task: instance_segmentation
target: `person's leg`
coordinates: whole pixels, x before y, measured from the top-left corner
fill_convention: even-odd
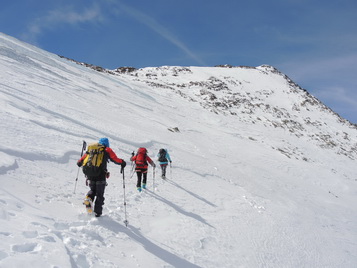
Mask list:
[[[167,164],[165,164],[162,166],[162,172],[163,170],[162,174],[164,174],[161,176],[166,177],[166,172]]]
[[[98,181],[96,184],[96,198],[94,208],[95,215],[98,216],[102,215],[102,212],[105,198],[104,195],[106,185],[106,181]]]
[[[90,189],[87,194],[88,198],[89,197],[93,202],[96,195],[96,182],[92,180],[91,179],[89,185]]]
[[[147,180],[147,172],[146,170],[143,174],[143,184],[145,184],[146,186]]]
[[[89,185],[90,189],[87,194],[83,202],[83,203],[86,207],[88,213],[92,213],[93,209],[93,201],[95,197],[96,193],[96,187],[95,182],[94,182],[91,180],[89,180]]]
[[[138,188],[141,187],[141,183],[142,173],[141,171],[137,171],[137,185],[136,185]]]
[[[161,177],[165,176],[164,175],[164,164],[160,164],[161,169],[162,173]]]

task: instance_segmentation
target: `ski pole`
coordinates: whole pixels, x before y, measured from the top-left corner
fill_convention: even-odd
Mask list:
[[[130,175],[131,173],[130,178],[131,179],[132,178],[135,172],[134,167],[136,166],[132,163],[135,161],[131,161],[132,165],[131,163],[131,168]]]
[[[124,199],[124,208],[125,218],[124,223],[126,227],[127,227],[129,223],[127,219],[126,203],[125,185],[125,180],[124,169],[122,166],[121,171],[122,175],[123,173],[123,183]]]
[[[153,191],[155,191],[155,167],[153,167]]]
[[[76,188],[77,183],[79,174],[80,167],[78,167],[77,175],[76,177],[74,190],[74,194],[75,194]],[[83,142],[81,154],[81,158],[83,155],[83,153],[86,148],[86,143],[84,140]]]
[[[173,179],[172,176],[172,163],[170,161],[170,175],[171,181]]]
[[[130,180],[132,178],[135,172],[134,169],[135,165],[133,160],[131,160],[131,167],[130,176]],[[132,158],[134,155],[134,150],[132,153]]]

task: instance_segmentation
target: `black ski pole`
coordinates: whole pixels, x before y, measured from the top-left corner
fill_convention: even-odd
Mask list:
[[[125,180],[124,169],[122,166],[121,171],[122,175],[123,173],[123,183],[124,199],[124,208],[125,218],[124,223],[126,227],[128,226],[129,222],[127,219],[126,203],[125,185]]]
[[[130,176],[130,180],[132,178],[135,172],[134,170],[135,166],[135,165],[134,161],[131,161],[131,167]],[[132,158],[134,155],[134,150],[132,153]]]
[[[131,175],[130,176],[130,180],[132,178],[135,172],[134,167],[136,166],[133,164],[134,160],[133,162],[132,160],[132,165],[130,173]]]
[[[78,168],[76,179],[75,181],[74,194],[76,190],[76,187],[78,179],[80,167],[78,167]],[[83,153],[86,148],[86,143],[84,140],[83,142],[81,154],[81,158],[83,155]]]
[[[172,163],[170,161],[170,175],[171,181],[173,179],[172,176]]]
[[[155,191],[155,165],[153,168],[153,191]]]

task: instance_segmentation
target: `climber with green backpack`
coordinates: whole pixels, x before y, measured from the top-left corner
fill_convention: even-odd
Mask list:
[[[122,159],[118,158],[114,152],[109,146],[109,142],[108,138],[101,138],[98,143],[93,143],[89,145],[85,154],[78,160],[77,165],[82,168],[83,172],[87,179],[86,183],[89,185],[90,189],[84,201],[88,212],[91,213],[93,210],[92,205],[95,197],[94,208],[95,216],[99,218],[102,214],[103,205],[105,200],[104,195],[105,188],[107,184],[106,180],[109,176],[109,173],[107,169],[107,164],[109,160],[113,162],[118,165],[121,165],[122,169],[126,166],[126,162]]]

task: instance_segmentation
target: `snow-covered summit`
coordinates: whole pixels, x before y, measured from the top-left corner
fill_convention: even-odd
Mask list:
[[[203,107],[214,113],[234,116],[237,121],[260,125],[266,128],[281,128],[289,135],[296,136],[309,143],[325,148],[330,148],[338,154],[345,155],[356,160],[357,146],[355,142],[357,127],[341,117],[330,109],[275,68],[267,65],[255,67],[189,67],[167,66],[152,68],[145,68],[125,73],[152,87],[157,88],[163,91],[170,91],[192,102],[197,102]]]
[[[0,109],[1,119],[0,172],[0,267],[193,267],[357,267],[357,238],[356,183],[356,154],[357,134],[356,127],[337,115],[275,68],[266,65],[257,67],[194,67],[166,66],[155,68],[109,70],[86,64],[78,64],[0,33]],[[86,216],[82,202],[87,190],[83,174],[79,172],[78,185],[74,184],[78,170],[76,162],[80,155],[83,140],[90,142],[107,136],[114,151],[128,162],[123,179],[120,169],[111,163],[104,210],[101,219]],[[168,148],[174,164],[168,171],[168,181],[162,181],[159,177],[160,169],[149,170],[148,190],[141,193],[136,192],[135,179],[129,159],[132,151],[142,146],[147,147],[153,160],[160,148]],[[126,198],[129,226],[125,228],[123,185],[125,181]]]

